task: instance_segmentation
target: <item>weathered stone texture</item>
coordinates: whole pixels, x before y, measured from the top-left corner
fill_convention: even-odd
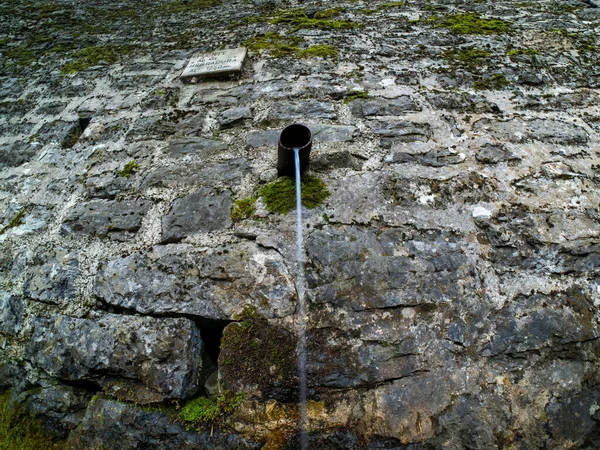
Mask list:
[[[203,345],[197,327],[189,319],[156,319],[148,317],[105,315],[96,320],[74,318],[60,315],[49,319],[36,317],[33,326],[33,332],[28,348],[28,354],[34,364],[56,378],[70,381],[83,380],[92,381],[129,399],[143,403],[161,401],[165,399],[181,399],[195,393],[198,388],[197,378]],[[131,389],[117,390],[124,381]]]

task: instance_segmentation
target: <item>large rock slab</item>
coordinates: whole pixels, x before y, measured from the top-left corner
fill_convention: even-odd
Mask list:
[[[581,126],[574,124],[552,119],[534,119],[529,121],[525,121],[515,118],[511,120],[491,119],[484,118],[474,123],[473,129],[482,133],[488,133],[500,141],[508,141],[514,143],[520,143],[530,141],[537,141],[555,144],[566,145],[575,145],[586,144],[590,138],[587,133]]]
[[[465,243],[459,237],[443,232],[436,232],[426,236],[416,236],[412,238],[402,229],[385,229],[378,232],[350,226],[336,228],[330,227],[314,232],[307,238],[306,249],[315,269],[309,276],[311,283],[317,290],[320,300],[330,302],[339,306],[348,305],[356,311],[369,309],[454,301],[462,296],[472,281],[471,266],[463,249]]]
[[[276,251],[263,248],[253,243],[241,243],[200,251],[189,245],[171,245],[154,247],[151,251],[139,252],[102,262],[95,280],[94,294],[108,304],[146,314],[185,314],[212,319],[232,319],[248,305],[255,306],[259,312],[267,317],[283,317],[294,313],[295,286],[283,257]]]
[[[148,411],[137,406],[123,403],[105,398],[97,397],[90,404],[80,426],[70,434],[68,442],[69,448],[76,450],[85,450],[93,448],[132,449],[137,448],[151,450],[176,449],[197,450],[227,450],[258,449],[262,447],[262,443],[257,443],[230,432],[226,433],[208,430],[199,432],[188,431],[185,425],[174,420],[170,417],[169,412],[157,411]]]
[[[75,282],[79,274],[79,269],[78,254],[64,250],[59,249],[49,254],[40,255],[39,261],[43,264],[30,266],[27,271],[23,287],[23,292],[24,296],[44,303],[57,304],[69,299],[74,298],[79,292]]]
[[[140,199],[124,200],[110,200],[98,199],[76,205],[72,210],[67,213],[61,229],[64,234],[87,234],[102,237],[110,236],[113,240],[123,240],[133,237],[138,230],[146,213],[150,209],[152,202]]]
[[[358,117],[383,116],[398,116],[408,112],[420,111],[421,109],[411,97],[407,95],[404,95],[397,98],[389,100],[387,99],[358,99],[351,102],[350,107],[352,114]]]
[[[232,204],[230,191],[225,191],[219,194],[209,188],[202,188],[187,196],[174,201],[170,210],[162,221],[163,242],[167,243],[178,242],[190,235],[200,232],[210,232],[226,228],[231,225],[230,217]]]
[[[216,187],[238,182],[249,170],[249,166],[248,161],[244,158],[231,159],[226,163],[219,163],[215,164],[205,161],[182,164],[178,164],[164,167],[159,166],[150,171],[148,175],[143,178],[139,184],[141,189],[152,187],[166,188],[196,186],[205,186]],[[210,155],[200,154],[201,157],[210,157]]]
[[[374,121],[370,123],[373,133],[381,138],[382,145],[389,148],[393,143],[400,142],[428,141],[433,135],[430,124],[424,123],[419,123],[407,121]]]
[[[190,319],[157,318],[107,314],[96,320],[83,319],[60,315],[48,318],[37,317],[33,322],[33,329],[27,352],[32,363],[44,370],[52,377],[71,381],[88,380],[103,386],[107,390],[127,399],[143,403],[185,398],[196,392],[200,382],[197,378],[200,369],[203,346],[199,331]]]
[[[22,298],[0,291],[0,334],[10,335],[16,335],[21,329],[23,322],[23,314],[24,308]]]

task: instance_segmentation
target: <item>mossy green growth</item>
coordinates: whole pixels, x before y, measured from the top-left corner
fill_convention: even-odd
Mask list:
[[[332,8],[330,9],[323,10],[315,13],[314,16],[315,19],[326,19],[337,16],[343,11],[342,8]]]
[[[189,0],[186,2],[179,0],[174,0],[167,3],[163,5],[163,10],[168,13],[179,13],[192,12],[197,10],[215,6],[221,3],[220,0]]]
[[[122,169],[117,172],[117,176],[122,177],[128,178],[133,174],[139,170],[140,166],[133,160],[132,160],[125,164],[125,165]]]
[[[231,221],[237,222],[242,220],[251,218],[254,214],[256,210],[256,205],[257,198],[246,198],[235,201],[234,204],[231,215]]]
[[[228,391],[226,391],[214,400],[204,397],[198,397],[187,402],[179,413],[179,418],[190,425],[195,425],[198,429],[204,426],[213,424],[218,420],[233,412],[239,406],[243,399],[243,393],[234,394]]]
[[[280,177],[279,179],[262,188],[259,193],[263,198],[266,208],[270,211],[284,214],[295,208],[296,200],[296,190],[294,178],[286,177]],[[302,205],[310,209],[315,208],[331,195],[325,184],[321,179],[313,176],[305,176],[301,182],[301,189]]]
[[[263,50],[267,51],[271,54],[276,57],[294,56],[302,50],[297,46],[305,41],[303,38],[295,36],[283,36],[272,32],[268,32],[261,36],[257,36],[246,41],[244,45],[250,50],[256,51]]]
[[[4,234],[6,231],[12,228],[15,228],[23,224],[23,219],[26,213],[26,209],[21,209],[6,226],[0,229],[0,235]]]
[[[5,450],[42,450],[57,449],[65,447],[57,439],[44,431],[40,423],[32,414],[28,413],[19,405],[13,404],[10,400],[10,393],[7,391],[0,391],[0,449]]]
[[[475,13],[462,13],[445,18],[437,27],[443,27],[448,28],[453,32],[457,34],[496,34],[508,31],[510,22],[499,19],[487,19],[481,18],[479,14]]]
[[[321,57],[325,58],[328,57],[336,57],[338,54],[338,50],[336,47],[329,45],[315,45],[307,48],[298,52],[298,57],[302,58]]]
[[[408,5],[408,2],[404,1],[393,1],[391,2],[385,2],[379,5],[378,6],[379,9],[392,8],[399,7],[403,7]]]
[[[286,10],[282,11],[275,17],[268,22],[272,24],[288,24],[292,25],[292,30],[297,31],[301,29],[315,28],[322,29],[346,29],[357,28],[361,26],[359,23],[349,21],[320,19],[315,16],[314,18],[309,18],[304,10],[300,9],[294,10]]]
[[[477,90],[498,90],[510,85],[512,83],[502,74],[494,74],[487,78],[483,78],[477,81],[475,81],[473,87]]]
[[[89,47],[80,50],[74,53],[73,56],[75,60],[64,65],[61,70],[61,74],[66,75],[81,72],[93,66],[103,63],[111,65],[119,61],[122,56],[130,51],[130,47],[109,44],[109,45]]]
[[[491,53],[482,49],[471,47],[458,50],[451,49],[443,53],[443,55],[449,62],[465,66],[472,70],[476,70],[482,59],[489,57]]]
[[[347,94],[344,99],[344,103],[347,104],[357,99],[366,99],[370,98],[368,91],[354,91]]]
[[[512,57],[522,55],[539,55],[540,51],[536,49],[514,49],[507,52],[507,56]]]

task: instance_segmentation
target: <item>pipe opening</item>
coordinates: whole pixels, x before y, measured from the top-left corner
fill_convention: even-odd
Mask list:
[[[307,127],[300,124],[292,124],[282,130],[279,140],[278,147],[278,157],[277,168],[279,177],[284,176],[295,177],[295,166],[294,149],[299,149],[300,165],[300,171],[303,173],[308,168],[310,151],[312,146],[312,131]]]

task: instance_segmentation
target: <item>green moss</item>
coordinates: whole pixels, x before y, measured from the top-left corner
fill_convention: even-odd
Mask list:
[[[329,45],[315,45],[303,50],[298,53],[298,57],[302,58],[319,57],[336,57],[338,54],[338,50],[336,47]]]
[[[256,210],[256,204],[257,198],[246,198],[235,201],[234,204],[231,215],[231,220],[235,222],[250,218],[253,216]]]
[[[539,55],[540,51],[536,49],[514,49],[507,52],[507,56],[511,57],[515,56],[524,55]]]
[[[356,12],[367,15],[371,15],[375,13],[376,11],[375,9],[361,8],[362,9],[357,9]]]
[[[74,53],[73,56],[75,60],[62,66],[61,73],[64,75],[76,73],[83,71],[91,67],[101,63],[108,64],[113,64],[119,61],[122,56],[132,50],[128,47],[124,46],[110,45],[98,46],[85,48]]]
[[[298,46],[305,40],[296,36],[282,36],[276,33],[269,32],[269,33],[249,39],[243,44],[249,49],[255,51],[264,50],[276,57],[296,56],[301,50]]]
[[[448,28],[453,32],[457,34],[496,34],[508,31],[510,22],[499,19],[487,19],[481,18],[479,14],[475,13],[462,13],[445,18],[438,26]]]
[[[240,387],[251,385],[258,385],[261,391],[265,392],[275,386],[290,386],[294,383],[295,363],[295,340],[293,335],[286,330],[271,324],[257,312],[256,308],[249,306],[244,309],[242,313],[235,317],[240,322],[229,325],[225,328],[221,342],[221,351],[219,357],[219,367],[225,380],[229,382],[241,382]],[[266,373],[264,368],[271,368]]]
[[[10,400],[10,395],[8,391],[0,391],[0,449],[7,450],[46,450],[54,448],[62,448],[61,443],[54,437],[45,432],[39,422],[32,414],[28,413],[19,405],[13,404]]]
[[[193,399],[186,403],[179,413],[179,418],[183,421],[198,428],[208,425],[214,424],[218,420],[231,413],[239,406],[243,399],[243,393],[234,394],[227,391],[214,400],[204,397],[200,397]]]
[[[322,29],[348,29],[360,27],[360,24],[350,21],[318,19],[315,14],[315,18],[308,18],[305,11],[301,9],[297,9],[295,10],[286,10],[282,11],[275,17],[268,22],[272,24],[288,24],[292,25],[292,30],[297,31],[301,29],[315,28]]]
[[[26,213],[26,209],[21,209],[13,218],[4,228],[0,229],[0,235],[4,234],[7,230],[18,227],[24,223],[23,219]]]
[[[163,6],[164,12],[176,14],[177,13],[193,12],[197,10],[215,6],[219,4],[221,0],[188,0],[186,3],[181,0],[175,0],[167,3]]]
[[[117,176],[122,177],[128,178],[137,171],[140,167],[134,160],[132,160],[125,164],[125,166],[121,170],[117,172]]]
[[[395,1],[391,2],[386,2],[379,5],[378,6],[379,9],[390,8],[401,7],[408,6],[408,2],[404,1]]]
[[[475,72],[480,64],[482,59],[489,57],[491,53],[482,49],[471,47],[458,50],[451,49],[443,53],[444,58],[445,58],[452,63],[464,66]]]
[[[498,90],[503,88],[511,84],[511,82],[505,78],[504,74],[494,74],[487,78],[483,78],[475,82],[473,86],[475,90]]]
[[[329,19],[329,18],[338,16],[343,10],[342,8],[330,8],[332,9],[328,9],[316,12],[314,15],[315,20],[316,19]]]
[[[344,99],[344,103],[347,104],[357,99],[366,99],[370,98],[370,97],[367,91],[354,91],[347,94]]]
[[[262,188],[259,193],[263,198],[266,207],[270,212],[286,213],[295,208],[296,200],[295,181],[289,177],[280,177],[278,180]],[[302,179],[302,205],[308,208],[314,208],[323,202],[330,194],[324,182],[319,178],[312,176],[307,176]]]

